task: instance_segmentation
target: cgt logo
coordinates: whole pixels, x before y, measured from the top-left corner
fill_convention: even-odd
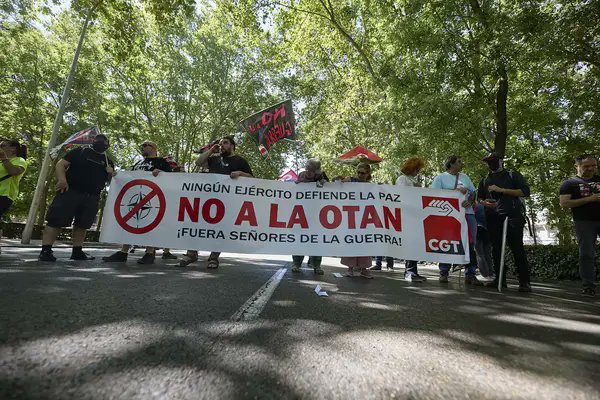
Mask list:
[[[461,240],[461,225],[458,219],[451,215],[460,212],[459,199],[423,196],[422,201],[423,209],[432,213],[424,219],[424,228],[426,251],[432,253],[437,253],[459,255],[465,255],[465,249]]]

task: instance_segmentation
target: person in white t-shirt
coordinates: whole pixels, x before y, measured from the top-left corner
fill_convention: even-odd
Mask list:
[[[460,173],[464,166],[462,159],[456,155],[452,155],[446,159],[444,165],[447,171],[435,177],[430,188],[454,190],[459,191],[463,196],[462,207],[464,207],[469,231],[469,241],[470,263],[465,266],[465,283],[470,284],[477,284],[477,280],[475,276],[476,266],[476,255],[474,248],[477,232],[477,222],[475,216],[473,207],[476,190],[470,178],[466,174]],[[451,265],[446,263],[439,263],[440,276],[439,281],[447,284],[449,270]]]

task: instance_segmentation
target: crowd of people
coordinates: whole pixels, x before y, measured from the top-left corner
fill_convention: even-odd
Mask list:
[[[523,232],[526,222],[523,198],[530,196],[530,188],[520,172],[505,169],[502,157],[496,153],[491,153],[481,160],[488,165],[488,174],[475,187],[470,177],[463,173],[464,163],[460,156],[452,155],[444,163],[445,172],[435,177],[430,188],[458,191],[461,196],[468,226],[470,263],[465,266],[465,284],[489,283],[506,287],[506,273],[500,278],[499,270],[504,239],[513,255],[521,292],[531,292],[530,269],[523,243]],[[116,173],[114,163],[107,154],[110,142],[106,135],[98,134],[90,147],[81,147],[68,152],[56,165],[56,193],[47,212],[39,261],[56,262],[52,247],[62,228],[73,226],[71,260],[90,260],[94,258],[82,250],[86,232],[94,223],[98,210],[101,191]],[[560,206],[572,210],[575,230],[579,246],[579,265],[584,296],[595,296],[595,245],[600,232],[600,177],[597,173],[598,159],[592,155],[586,154],[577,157],[574,163],[578,174],[565,180],[560,187]],[[0,144],[0,219],[5,215],[19,194],[19,183],[27,168],[27,148],[15,140],[3,140]],[[225,136],[197,156],[196,165],[208,172],[227,175],[234,179],[238,177],[253,177],[252,169],[246,160],[235,153],[236,145],[233,136]],[[182,171],[181,167],[174,162],[158,156],[157,144],[147,140],[141,146],[142,160],[133,165],[132,170],[150,172],[154,175]],[[348,268],[347,276],[358,275],[368,279],[374,278],[370,271],[381,269],[384,258],[388,269],[394,269],[394,259],[390,257],[378,257],[373,268],[371,254],[360,257],[342,257],[340,262]],[[396,184],[403,186],[422,186],[419,177],[425,161],[418,157],[410,157],[402,165]],[[310,159],[297,182],[315,182],[320,188],[329,179],[318,160]],[[344,182],[362,183],[371,182],[371,165],[362,162],[356,168],[356,176],[336,177]],[[405,280],[417,283],[424,282],[425,278],[418,274],[418,260],[405,260]],[[131,246],[124,244],[120,250],[109,256],[103,258],[103,262],[126,262]],[[198,251],[188,250],[179,262],[179,266],[186,267],[198,260]],[[309,256],[308,264],[318,276],[323,274],[320,256]],[[447,283],[452,264],[439,263],[439,282]],[[138,264],[152,264],[155,259],[155,248],[147,247]],[[291,272],[299,273],[305,256],[293,255]],[[214,269],[219,267],[219,252],[212,252],[208,258],[207,267]],[[177,259],[168,249],[163,249],[162,259]],[[506,238],[502,232],[505,221],[507,225]]]

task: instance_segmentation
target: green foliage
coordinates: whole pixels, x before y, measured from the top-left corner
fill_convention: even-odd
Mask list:
[[[525,247],[530,265],[532,275],[539,278],[570,280],[574,280],[579,279],[579,256],[578,247],[574,245],[530,245]],[[507,251],[506,266],[510,272],[515,270],[514,261],[511,251]],[[596,261],[596,276],[600,276],[600,265]],[[600,254],[600,248],[597,248],[595,253]]]
[[[302,141],[299,158],[319,157],[329,176],[352,174],[352,169],[334,162],[339,155],[357,145],[363,145],[386,159],[375,169],[374,182],[393,182],[402,160],[416,154],[426,159],[425,182],[440,171],[443,160],[452,153],[464,156],[467,172],[476,183],[486,172],[480,157],[492,148],[506,152],[507,164],[523,173],[535,194],[528,202],[529,209],[545,213],[558,232],[561,244],[573,243],[570,215],[557,205],[559,183],[574,172],[573,157],[582,152],[600,153],[600,52],[598,47],[600,11],[597,1],[546,1],[542,2],[423,0],[380,1],[366,0],[222,0],[211,2],[148,0],[72,0],[70,9],[57,0],[9,0],[0,4],[0,133],[24,140],[30,148],[32,162],[22,184],[22,194],[12,211],[21,217],[26,211],[83,21],[90,10],[94,10],[58,140],[93,124],[113,138],[113,151],[120,166],[127,167],[138,157],[138,143],[149,138],[158,143],[161,154],[171,154],[189,169],[193,168],[194,150],[213,139],[228,134],[239,134],[239,152],[250,160],[257,176],[274,179],[297,149],[281,142],[271,149],[267,161],[260,158],[253,143],[240,133],[239,120],[286,97],[294,101]],[[508,85],[506,133],[501,129],[498,100],[502,80]]]

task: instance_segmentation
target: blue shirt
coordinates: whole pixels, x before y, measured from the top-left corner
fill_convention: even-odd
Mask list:
[[[458,183],[455,175],[445,172],[434,178],[431,188],[440,189],[447,189],[452,190],[452,189],[464,187],[471,193],[475,191],[475,188],[472,182],[468,176],[462,173],[459,173]],[[465,208],[466,214],[474,214],[473,207]],[[466,195],[462,197],[463,201],[467,197]]]

